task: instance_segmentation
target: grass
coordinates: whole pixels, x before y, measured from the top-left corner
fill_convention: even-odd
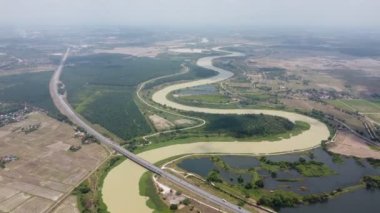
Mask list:
[[[174,212],[169,209],[169,208],[162,200],[159,196],[151,176],[154,175],[150,172],[145,172],[141,177],[139,183],[139,187],[140,195],[145,196],[150,198],[147,201],[147,206],[153,209],[155,213],[161,212],[164,213],[169,213]],[[168,162],[179,158],[184,155],[176,155],[178,156],[173,156],[155,163],[156,166],[160,166],[167,162]]]
[[[379,114],[367,114],[366,116],[379,123],[380,123],[380,111]]]
[[[348,105],[344,102],[343,101],[338,99],[339,100],[332,100],[326,101],[330,104],[336,107],[347,111],[353,112],[357,111],[354,108],[349,105]]]
[[[271,172],[276,172],[280,170],[281,170],[281,169],[280,165],[272,164],[268,164],[261,162],[260,167],[261,169]]]
[[[343,160],[341,155],[333,153],[332,154],[332,161],[337,164],[340,164],[344,162],[344,160]]]
[[[307,161],[301,157],[298,161],[292,162],[284,161],[280,161],[278,162],[269,160],[265,157],[262,157],[258,160],[260,160],[260,169],[263,169],[272,172],[276,172],[280,170],[296,170],[297,172],[305,177],[318,177],[327,176],[331,175],[336,174],[334,170],[331,169],[323,163],[314,161],[313,160]]]
[[[379,151],[380,151],[380,147],[376,145],[369,145],[369,146],[372,150]]]
[[[96,90],[95,92],[91,94],[87,97],[84,97],[83,101],[76,106],[75,109],[76,112],[81,113],[85,111],[89,105],[91,105],[96,99],[104,94],[104,91]]]
[[[143,174],[143,175],[140,179],[139,183],[139,187],[140,195],[143,196],[149,197],[149,198],[146,203],[148,207],[149,207],[155,211],[152,212],[159,213],[170,213],[172,212],[168,207],[161,199],[159,196],[155,186],[152,179],[152,175],[149,171]]]
[[[379,112],[380,114],[380,102],[375,100],[374,101],[370,100],[360,99],[340,99],[336,100],[331,100],[327,102],[331,104],[333,104],[332,105],[345,110],[354,112],[356,111],[364,113],[375,113]]]
[[[269,100],[272,96],[270,94],[259,92],[253,92],[249,93],[243,94],[243,96],[253,101],[265,101]]]
[[[301,174],[306,177],[318,177],[327,176],[335,174],[335,172],[327,166],[323,164],[319,164],[307,163],[305,164],[300,164],[296,166],[296,170]]]

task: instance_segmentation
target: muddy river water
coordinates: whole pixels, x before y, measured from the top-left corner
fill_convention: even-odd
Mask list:
[[[328,139],[329,131],[325,124],[313,118],[295,113],[276,110],[236,109],[222,109],[204,108],[184,105],[168,100],[167,95],[176,90],[215,83],[225,80],[233,76],[233,72],[213,66],[212,60],[224,57],[239,57],[244,55],[240,53],[227,51],[215,47],[213,51],[218,51],[226,53],[226,55],[200,58],[197,62],[198,66],[218,72],[218,75],[205,79],[182,83],[171,85],[160,90],[153,94],[152,99],[156,103],[184,111],[199,112],[217,114],[257,114],[261,113],[269,115],[281,116],[292,121],[303,121],[310,124],[310,129],[290,138],[273,142],[269,141],[253,142],[204,142],[200,141],[195,143],[172,145],[147,151],[139,154],[142,158],[154,163],[177,155],[195,153],[208,153],[247,154],[256,155],[285,153],[311,149],[319,146],[322,140]],[[139,195],[139,182],[140,178],[146,170],[127,160],[122,163],[110,171],[104,181],[102,192],[104,201],[108,207],[108,210],[113,213],[137,212],[141,213],[154,211],[146,205],[147,198]]]

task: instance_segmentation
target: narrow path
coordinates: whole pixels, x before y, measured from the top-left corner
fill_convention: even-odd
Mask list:
[[[162,108],[155,106],[151,104],[142,97],[141,92],[147,84],[154,82],[158,80],[176,76],[181,75],[182,75],[189,72],[189,68],[183,65],[184,71],[168,75],[155,78],[149,80],[144,82],[139,85],[137,90],[136,93],[137,98],[144,104],[156,110],[167,113],[173,115],[189,119],[198,121],[200,123],[199,124],[192,126],[179,129],[168,130],[164,131],[160,131],[150,134],[143,136],[142,138],[146,141],[150,143],[149,138],[152,137],[156,136],[160,134],[170,133],[172,132],[188,130],[200,127],[204,125],[205,125],[206,121],[203,119],[197,117],[189,116],[188,116],[170,111],[171,110],[166,110]]]

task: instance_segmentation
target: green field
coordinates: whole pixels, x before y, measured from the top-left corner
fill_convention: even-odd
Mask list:
[[[380,113],[378,114],[367,114],[366,116],[374,120],[375,121],[380,123]]]
[[[180,75],[170,76],[166,78],[162,78],[150,83],[146,84],[144,88],[145,90],[150,89],[151,89],[156,86],[168,83],[172,83],[178,81],[186,81],[200,79],[209,77],[213,76],[217,74],[215,71],[210,70],[199,67],[192,64],[186,64],[187,67],[189,67],[190,71],[186,73]]]
[[[284,118],[280,117],[260,114],[261,115],[203,115],[207,118],[208,122],[206,125],[205,130],[208,133],[218,133],[222,132],[234,137],[241,138],[245,137],[260,136],[264,136],[284,133],[292,130],[295,128],[295,124]]]
[[[156,188],[152,179],[152,175],[149,171],[143,174],[143,175],[140,179],[139,183],[139,187],[140,195],[143,196],[149,197],[149,200],[146,201],[147,206],[155,210],[152,212],[157,213],[168,213],[172,212],[168,207],[161,199],[157,192]]]
[[[319,177],[333,175],[334,173],[334,171],[329,168],[329,167],[325,165],[310,163],[306,163],[308,164],[301,164],[296,166],[296,170],[301,174],[306,177]]]
[[[139,109],[134,101],[135,91],[138,84],[149,79],[178,72],[182,61],[156,58],[146,58],[126,57],[122,55],[112,54],[99,54],[97,55],[83,56],[71,58],[67,63],[71,65],[65,68],[62,77],[67,89],[69,101],[77,112],[78,112],[91,122],[100,125],[113,133],[119,137],[126,140],[142,135],[146,134],[152,131],[144,116]]]
[[[349,99],[351,100],[345,99],[340,99],[336,100],[332,100],[327,102],[339,108],[349,111],[355,111],[363,113],[380,113],[380,101],[378,100],[374,100],[354,99]]]
[[[30,73],[13,75],[0,77],[0,102],[19,104],[23,105],[25,103],[41,108],[48,111],[51,116],[57,116],[59,113],[55,107],[51,99],[48,87],[52,72],[41,72],[39,73]]]

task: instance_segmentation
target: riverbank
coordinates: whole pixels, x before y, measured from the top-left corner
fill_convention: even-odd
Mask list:
[[[212,61],[217,58],[226,57],[234,57],[243,56],[243,54],[225,51],[221,51],[230,55],[208,57],[202,58],[197,61],[197,65],[207,69],[211,69],[219,73],[218,75],[210,78],[168,86],[157,92],[152,96],[153,101],[159,104],[184,111],[201,112],[215,114],[263,114],[279,116],[286,118],[293,122],[298,121],[302,121],[310,124],[310,129],[290,138],[285,138],[279,141],[274,142],[270,141],[264,141],[251,143],[247,142],[242,143],[238,142],[199,142],[188,144],[178,144],[159,148],[140,153],[139,156],[152,163],[155,163],[173,156],[194,153],[198,154],[205,153],[242,154],[248,154],[257,156],[262,155],[296,152],[307,150],[320,146],[322,140],[326,140],[330,134],[328,129],[325,124],[315,119],[299,114],[290,112],[271,110],[239,109],[220,109],[202,108],[182,105],[171,101],[167,99],[167,95],[174,90],[218,82],[229,78],[234,75],[232,72],[212,66]],[[128,211],[133,212],[153,212],[146,204],[147,198],[139,195],[139,180],[146,170],[132,162],[127,160],[116,167],[108,174],[104,182],[103,189],[103,200],[107,205],[110,212],[115,213]]]

